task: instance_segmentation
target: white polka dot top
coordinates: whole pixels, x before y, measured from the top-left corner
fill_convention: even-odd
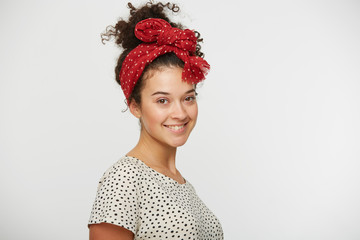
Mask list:
[[[125,228],[133,232],[135,240],[185,239],[192,240],[218,240],[223,239],[223,232],[219,221],[216,217],[204,204],[197,195],[192,185],[186,179],[186,183],[180,184],[173,179],[162,174],[149,167],[139,159],[132,157],[125,156],[108,169],[100,180],[96,197],[88,224],[102,223],[102,222],[114,224]]]

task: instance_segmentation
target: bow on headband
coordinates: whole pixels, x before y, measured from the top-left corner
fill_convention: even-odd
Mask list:
[[[182,30],[177,28],[173,28],[168,22],[162,19],[150,18],[139,22],[135,28],[135,36],[143,42],[131,51],[124,60],[120,73],[120,83],[125,96],[129,105],[129,97],[136,83],[137,82],[146,66],[159,56],[171,52],[175,53],[177,57],[184,62],[184,68],[182,74],[182,79],[187,82],[194,84],[204,80],[206,75],[210,68],[210,65],[202,58],[194,55],[196,48],[197,38],[194,32],[188,29]]]

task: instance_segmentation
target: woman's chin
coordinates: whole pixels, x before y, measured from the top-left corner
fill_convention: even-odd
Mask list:
[[[180,140],[169,142],[168,143],[169,146],[174,147],[174,148],[183,146],[187,141],[187,139],[182,139]]]
[[[182,142],[184,143],[178,143],[174,145],[176,147],[180,147],[184,145],[185,145],[186,142]]]

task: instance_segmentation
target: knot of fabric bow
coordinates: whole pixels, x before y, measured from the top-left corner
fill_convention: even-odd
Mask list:
[[[196,49],[197,39],[194,32],[188,29],[182,30],[177,28],[173,28],[168,22],[162,19],[153,18],[149,18],[142,21],[137,24],[135,30],[135,36],[139,39],[144,42],[156,42],[159,46],[163,45],[167,45],[174,46],[185,51],[195,52]]]

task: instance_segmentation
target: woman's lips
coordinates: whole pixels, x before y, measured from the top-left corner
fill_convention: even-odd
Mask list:
[[[187,123],[183,124],[169,125],[163,125],[171,131],[174,132],[179,133],[184,131],[185,129],[185,125],[186,127]]]

